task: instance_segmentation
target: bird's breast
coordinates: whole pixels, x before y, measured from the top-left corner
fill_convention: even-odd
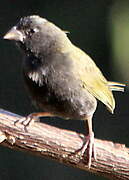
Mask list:
[[[47,111],[59,116],[72,119],[84,119],[84,117],[93,114],[96,108],[96,100],[88,91],[83,88],[82,89],[81,81],[76,77],[75,76],[72,71],[72,64],[67,65],[67,62],[64,61],[64,63],[52,63],[47,66],[41,66],[33,71],[28,68],[23,70],[23,73],[25,84],[32,99],[39,108],[45,111]],[[59,57],[57,60],[59,61]]]

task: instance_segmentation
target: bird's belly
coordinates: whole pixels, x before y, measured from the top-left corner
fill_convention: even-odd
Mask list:
[[[49,112],[55,115],[56,116],[62,117],[66,119],[85,119],[87,115],[88,116],[93,114],[96,108],[97,104],[96,99],[90,94],[86,91],[80,90],[82,91],[75,91],[77,90],[71,92],[69,88],[66,93],[66,87],[65,89],[64,94],[62,89],[60,90],[61,94],[60,92],[59,94],[59,89],[56,89],[56,91],[53,91],[45,84],[40,87],[34,82],[29,79],[25,79],[25,83],[32,99],[36,105],[37,106],[43,111]]]

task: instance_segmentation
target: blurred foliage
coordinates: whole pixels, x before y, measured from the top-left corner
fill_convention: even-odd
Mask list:
[[[116,78],[115,78],[116,80],[119,75],[120,79],[120,81],[124,80],[124,81],[127,85],[129,82],[129,1],[127,0],[118,0],[114,2],[110,11],[110,21],[109,26],[110,30],[111,46],[111,55],[113,60],[112,65],[113,63],[114,74]]]

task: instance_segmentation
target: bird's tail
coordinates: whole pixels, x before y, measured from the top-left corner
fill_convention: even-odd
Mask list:
[[[111,91],[119,91],[124,92],[124,87],[127,85],[120,83],[116,82],[112,82],[110,81],[109,80],[108,85]]]

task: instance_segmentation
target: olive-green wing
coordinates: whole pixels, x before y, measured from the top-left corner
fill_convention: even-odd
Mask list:
[[[95,97],[99,100],[106,105],[109,110],[109,111],[113,113],[115,106],[115,101],[112,92],[109,87],[108,85],[108,81],[105,79],[103,75],[99,69],[90,57],[78,48],[74,47],[73,53],[71,58],[73,59],[74,57],[74,63],[76,63],[75,67],[75,68],[78,67],[77,71],[76,69],[77,76],[82,82],[82,87],[88,91]],[[76,62],[75,61],[76,58]]]

